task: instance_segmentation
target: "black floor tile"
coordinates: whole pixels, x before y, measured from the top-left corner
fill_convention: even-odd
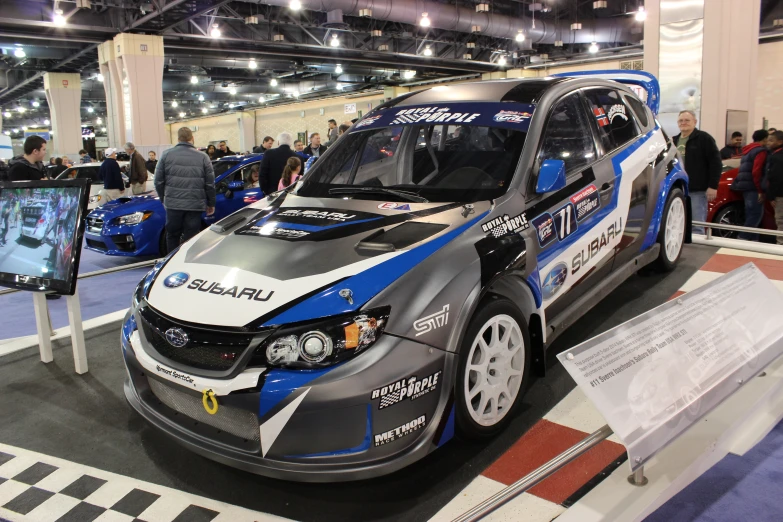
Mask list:
[[[191,505],[177,516],[172,522],[209,522],[219,515],[219,513],[199,506]]]
[[[97,518],[107,510],[105,508],[93,505],[85,502],[81,502],[64,515],[55,522],[91,522]]]
[[[27,514],[42,504],[54,495],[54,493],[33,487],[23,492],[3,506],[6,509],[23,515]]]
[[[70,496],[81,500],[85,499],[101,487],[107,481],[87,475],[84,475],[62,490],[59,494]]]
[[[34,485],[58,469],[57,467],[40,462],[39,462],[24,470],[12,478],[16,481],[31,485]]]
[[[161,496],[138,489],[134,489],[109,509],[131,516],[136,517],[146,510],[150,506]]]
[[[7,462],[15,458],[15,456],[7,453],[0,452],[0,465],[2,465]]]

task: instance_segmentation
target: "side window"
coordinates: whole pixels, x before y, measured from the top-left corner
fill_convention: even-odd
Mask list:
[[[242,181],[246,184],[252,183],[251,176],[254,169],[258,171],[261,163],[255,163],[246,166],[235,173],[233,181]]]
[[[540,161],[548,159],[556,159],[565,161],[567,172],[571,173],[593,162],[596,154],[594,142],[584,108],[577,94],[571,94],[559,101],[555,106],[548,120],[543,136],[541,150],[539,154]]]
[[[92,184],[97,184],[100,182],[98,174],[98,168],[92,167],[84,167],[77,170],[77,179],[89,179]]]
[[[624,145],[638,136],[639,132],[636,126],[633,114],[629,109],[617,91],[610,89],[588,89],[584,93],[599,127],[599,135],[606,153]]]
[[[624,97],[633,110],[640,124],[643,128],[647,128],[649,123],[647,112],[647,107],[640,101],[636,98],[632,96],[627,95]]]

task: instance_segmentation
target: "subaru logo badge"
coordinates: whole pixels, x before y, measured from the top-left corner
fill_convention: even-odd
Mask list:
[[[165,333],[165,338],[169,344],[176,348],[181,348],[187,345],[189,341],[188,335],[180,328],[169,328]]]
[[[189,279],[189,274],[183,272],[179,272],[170,275],[165,278],[163,282],[164,286],[168,288],[176,288],[181,286],[185,284]]]
[[[559,263],[550,271],[543,281],[542,290],[543,298],[546,300],[554,296],[559,292],[567,277],[568,269],[566,263]]]

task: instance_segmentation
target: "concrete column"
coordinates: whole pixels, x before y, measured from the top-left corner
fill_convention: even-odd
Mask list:
[[[239,148],[236,152],[240,152],[251,151],[256,146],[255,141],[255,113],[241,112],[243,113],[237,113],[237,122],[239,129],[239,135],[240,139]]]
[[[761,126],[753,114],[756,83],[760,0],[645,0],[645,7],[648,14],[644,30],[644,68],[656,75],[661,83],[661,108],[659,119],[666,131],[675,134],[679,132],[676,125],[677,114],[684,109],[693,110],[697,115],[699,128],[711,134],[721,147],[726,143],[731,132],[738,130],[748,137],[752,130]]]
[[[81,128],[81,82],[79,73],[44,73],[44,87],[50,111],[51,126],[55,138],[53,150],[49,152],[51,156],[61,156],[66,155],[72,158],[78,158],[78,151],[83,148]]]
[[[98,49],[100,73],[105,77],[103,83],[107,104],[106,126],[107,128],[109,147],[119,147],[127,141],[125,137],[125,126],[124,107],[122,95],[122,77],[117,66],[114,42],[110,40],[100,45]]]
[[[124,128],[125,136],[122,141],[132,141],[145,158],[152,149],[159,154],[169,147],[169,138],[166,134],[164,118],[162,85],[164,61],[163,38],[159,36],[128,34],[124,33],[116,36],[113,41],[118,74],[122,79],[121,91],[124,116]]]

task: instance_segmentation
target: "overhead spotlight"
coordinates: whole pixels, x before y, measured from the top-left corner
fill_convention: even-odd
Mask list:
[[[298,92],[293,92],[292,94],[294,98],[298,98],[300,95],[300,93]]]
[[[40,107],[40,103],[37,101],[33,101],[32,104],[33,107],[36,108]]]
[[[98,117],[96,120],[96,124],[100,125],[101,123],[102,125],[102,118]]]
[[[518,34],[516,35],[515,40],[518,42],[522,42],[525,40],[525,36],[523,31],[521,28],[519,31],[518,29]]]
[[[208,113],[208,109],[206,108],[202,108],[201,112],[203,113],[201,114],[206,114]]]
[[[237,90],[235,86],[231,86],[229,90],[230,95],[235,95],[237,94]]]
[[[26,111],[26,109],[24,107],[20,106],[18,107],[17,108],[17,112],[21,113],[25,113]]]
[[[215,25],[214,23],[210,32],[210,36],[213,38],[220,38],[222,34],[218,24],[216,22]]]
[[[430,27],[431,23],[431,22],[428,16],[428,13],[424,12],[426,13],[422,13],[422,17],[419,23],[420,26],[425,27]]]
[[[427,45],[424,50],[423,53],[425,56],[432,56],[433,54],[433,52],[430,46],[428,45]]]
[[[17,133],[20,132],[20,129],[16,128],[12,130],[13,133]]]
[[[106,127],[102,127],[101,130],[102,132],[106,132],[107,130],[107,128]]]
[[[173,108],[177,108],[178,106],[178,102],[175,100],[171,102],[172,109]]]
[[[343,73],[343,69],[341,65],[342,64],[337,64],[336,68],[335,69],[335,73],[337,74],[341,74]]]
[[[22,129],[23,131],[27,131],[28,129],[28,127],[27,126],[23,126]]]
[[[331,39],[330,44],[332,47],[338,47],[340,46],[340,42],[338,37],[337,34],[333,34]]]
[[[274,87],[278,85],[278,80],[274,78],[272,80],[271,78],[270,84],[273,88]]]
[[[199,81],[197,76],[193,75],[190,80],[191,84],[197,84],[198,82]]]
[[[641,22],[645,21],[647,17],[647,14],[645,9],[644,6],[639,6],[637,13],[635,15],[635,20]]]
[[[259,103],[265,103],[266,100],[265,100],[264,96],[260,96],[258,100]]]
[[[10,136],[11,132],[7,130],[5,132],[4,130],[4,134],[7,136]]]
[[[4,118],[9,118],[13,115],[8,111],[5,111],[2,113]]]
[[[184,112],[180,112],[179,115],[180,118],[184,118],[186,114]]]
[[[416,71],[412,70],[406,70],[408,71],[404,71],[403,75],[405,79],[411,79],[416,76]]]
[[[50,123],[51,123],[49,119],[45,119],[44,121],[44,125],[50,125]]]
[[[337,89],[341,91],[345,88],[344,84],[340,83],[339,82],[336,86]]]
[[[104,78],[105,79],[103,75],[99,73],[96,77],[96,79],[100,82],[104,82]]]
[[[25,51],[21,48],[16,48],[14,52],[14,56],[18,58],[22,58],[26,57],[26,55]]]
[[[203,102],[205,99],[202,93],[198,96],[198,100],[201,102]]]
[[[599,47],[597,43],[595,41],[591,43],[588,49],[589,52],[592,53],[596,53],[599,51]]]
[[[62,9],[56,9],[55,14],[53,18],[53,23],[57,26],[61,27],[66,25],[67,21],[63,14],[63,13]]]
[[[289,5],[290,9],[296,11],[301,9],[302,5],[300,0],[291,0],[290,4]]]
[[[253,59],[251,59],[248,65],[250,69],[256,69],[257,67],[257,62]]]
[[[500,57],[498,60],[498,64],[501,66],[505,66],[507,63],[507,58],[504,56],[500,56]]]
[[[88,113],[92,113],[94,112],[94,108],[92,107],[88,107],[87,110]]]

